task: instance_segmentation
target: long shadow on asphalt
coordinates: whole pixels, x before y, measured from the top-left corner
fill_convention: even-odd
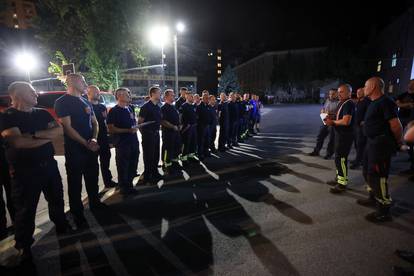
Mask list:
[[[286,217],[300,224],[313,224],[313,219],[293,206],[276,198],[263,183],[263,180],[283,190],[294,193],[301,193],[297,188],[274,178],[283,174],[290,174],[310,182],[321,183],[319,179],[293,170],[282,164],[299,164],[320,169],[328,169],[320,165],[311,163],[289,155],[302,153],[294,149],[282,149],[276,145],[252,143],[247,145],[238,152],[233,152],[237,157],[232,156],[230,170],[223,170],[223,163],[207,160],[206,164],[193,164],[184,169],[191,178],[187,181],[182,177],[178,178],[178,183],[171,185],[166,184],[160,189],[154,186],[140,189],[140,196],[125,199],[116,193],[105,201],[109,207],[104,210],[87,213],[91,227],[75,235],[58,239],[57,245],[53,245],[54,235],[53,230],[37,244],[40,252],[55,247],[52,255],[45,254],[38,256],[46,260],[59,255],[61,275],[79,275],[86,271],[96,275],[110,275],[122,271],[131,275],[179,275],[196,273],[200,275],[211,275],[214,271],[213,244],[211,226],[229,239],[244,238],[249,244],[252,251],[269,273],[280,275],[297,275],[298,273],[285,255],[266,237],[261,233],[260,227],[231,193],[252,202],[263,203],[272,207]],[[255,153],[260,159],[247,155],[256,149],[262,150]],[[289,139],[288,143],[300,143],[301,139]],[[228,157],[230,153],[222,153],[220,157]]]

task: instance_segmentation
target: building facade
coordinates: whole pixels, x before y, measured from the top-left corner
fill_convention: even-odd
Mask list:
[[[413,7],[399,17],[397,19],[371,40],[370,47],[375,54],[374,61],[371,68],[372,73],[383,78],[385,83],[385,91],[391,95],[395,96],[407,90],[408,83],[410,79],[414,79],[414,9]]]
[[[20,29],[27,29],[31,27],[31,19],[36,16],[36,10],[34,2],[26,0],[1,0],[5,2],[1,5],[5,5],[4,11],[0,12],[0,25],[5,26],[9,28]]]

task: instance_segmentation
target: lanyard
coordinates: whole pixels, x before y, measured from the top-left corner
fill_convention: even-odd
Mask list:
[[[349,99],[345,101],[340,107],[337,112],[336,116],[336,120],[339,120],[339,115],[343,107],[347,102],[351,101],[351,99]]]

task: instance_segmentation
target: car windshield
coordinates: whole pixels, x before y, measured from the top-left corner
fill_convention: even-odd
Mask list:
[[[100,94],[100,97],[99,102],[101,103],[105,103],[107,105],[114,105],[116,104],[116,100],[114,95],[110,94],[102,94],[104,93]]]

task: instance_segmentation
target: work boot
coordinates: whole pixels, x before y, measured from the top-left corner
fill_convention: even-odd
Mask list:
[[[88,223],[87,223],[86,219],[83,214],[79,214],[81,215],[73,215],[73,219],[77,229],[79,230],[82,229],[86,229],[88,227]]]
[[[402,259],[411,263],[414,264],[414,251],[398,250],[397,251],[396,249],[395,254]]]
[[[385,222],[392,221],[392,217],[390,214],[389,210],[384,210],[381,210],[373,212],[365,216],[366,220],[367,220],[374,223],[381,223]]]
[[[371,194],[368,198],[364,199],[357,199],[357,204],[367,207],[376,207],[376,203],[377,203],[374,196],[372,195]]]
[[[308,156],[319,156],[319,153],[317,151],[313,151],[310,153],[308,153]]]
[[[104,184],[105,188],[113,188],[118,186],[118,183],[117,183],[112,180]]]
[[[330,188],[330,192],[334,194],[339,194],[346,191],[346,186],[341,184],[336,184],[335,186]]]
[[[328,181],[325,183],[331,186],[336,186],[338,184],[337,180],[331,180],[329,181]]]

